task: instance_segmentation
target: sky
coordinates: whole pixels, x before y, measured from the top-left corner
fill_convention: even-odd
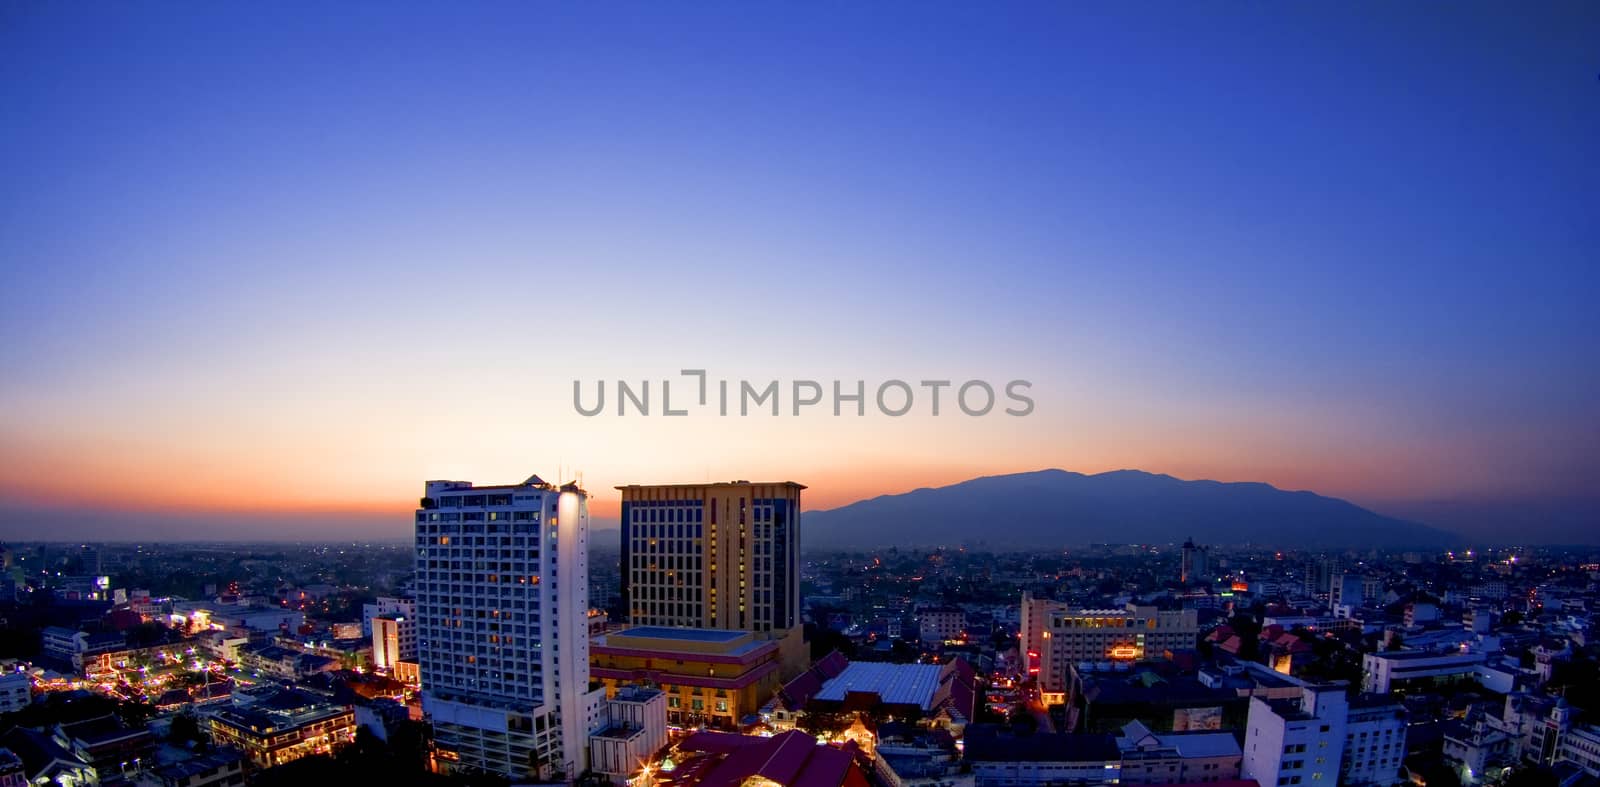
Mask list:
[[[639,3],[19,3],[0,7],[0,538],[404,538],[425,479],[583,478],[598,521],[616,516],[616,484],[745,479],[801,481],[811,510],[978,476],[1053,467],[1092,473],[1123,468],[1317,491],[1489,540],[1600,540],[1600,6],[1590,2],[1223,5],[1192,3],[643,4]],[[829,404],[782,416],[577,414],[572,382],[679,380],[683,369],[706,369],[711,380],[883,381],[1031,381],[1029,416],[940,414],[833,416]]]

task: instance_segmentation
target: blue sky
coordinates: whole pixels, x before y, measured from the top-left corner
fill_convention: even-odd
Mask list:
[[[1122,467],[1314,489],[1390,511],[1559,510],[1557,538],[1593,522],[1600,424],[1596,263],[1600,261],[1600,11],[1592,2],[1250,6],[1187,4],[572,5],[505,3],[10,5],[0,12],[0,264],[12,283],[0,321],[0,451],[9,467],[0,496],[21,511],[245,509],[266,498],[300,500],[299,481],[333,471],[341,494],[303,500],[329,510],[402,508],[433,472],[520,479],[526,462],[579,464],[604,483],[750,468],[810,482],[818,505],[986,473],[1054,466],[1091,471]],[[577,421],[560,405],[573,377],[661,376],[688,365],[732,375],[1033,378],[1042,406],[1028,423],[627,425]],[[500,421],[502,434],[461,440],[465,415]],[[166,487],[159,478],[203,479],[206,495]],[[795,442],[787,463],[769,462],[771,439]]]

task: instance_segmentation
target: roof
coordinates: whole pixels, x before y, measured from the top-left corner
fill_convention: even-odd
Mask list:
[[[974,762],[1121,762],[1121,752],[1110,734],[1083,734],[1041,733],[1025,736],[1002,734],[991,726],[968,727],[965,733],[965,760]]]
[[[1136,720],[1125,725],[1119,738],[1119,746],[1126,750],[1136,747],[1143,749],[1172,750],[1183,758],[1207,758],[1232,756],[1236,757],[1242,754],[1241,745],[1231,732],[1175,732],[1157,733],[1152,731],[1142,722]]]
[[[700,759],[707,765],[679,769],[682,779],[674,783],[701,787],[736,787],[755,775],[788,787],[838,787],[849,784],[866,786],[865,776],[855,764],[856,747],[852,742],[839,747],[818,743],[803,731],[792,730],[770,738],[716,733],[697,733],[685,741],[685,747],[693,743],[694,750],[709,752]]]
[[[877,694],[883,704],[904,705],[915,705],[925,710],[932,709],[943,669],[940,665],[914,664],[895,664],[876,662],[856,662],[848,665],[841,674],[827,681],[813,697],[818,700],[843,702],[850,693]]]
[[[614,632],[617,636],[670,640],[704,642],[728,642],[744,636],[746,632],[733,630],[681,628],[650,626],[640,626]]]
[[[841,674],[848,666],[850,662],[843,654],[836,650],[816,662],[804,672],[783,686],[779,695],[793,708],[798,709],[811,700],[827,681]]]
[[[1392,661],[1405,661],[1429,659],[1450,659],[1483,660],[1483,654],[1479,653],[1445,652],[1437,652],[1422,650],[1410,650],[1406,651],[1382,651],[1370,654],[1367,656]]]
[[[712,488],[723,487],[764,486],[786,486],[804,490],[807,486],[791,481],[755,482],[744,480],[734,480],[736,481],[669,484],[631,484],[614,486],[618,490],[668,489]]]
[[[59,730],[65,737],[89,746],[139,736],[154,736],[146,727],[129,727],[114,715],[108,714],[103,716],[58,725]]]
[[[31,781],[37,781],[44,776],[53,776],[63,768],[88,768],[86,764],[56,743],[51,736],[28,728],[16,727],[0,737],[0,741],[22,761],[25,773]]]
[[[223,746],[206,753],[197,755],[183,761],[157,768],[156,773],[170,783],[182,783],[184,779],[213,771],[243,760],[245,756],[241,750],[227,746]]]

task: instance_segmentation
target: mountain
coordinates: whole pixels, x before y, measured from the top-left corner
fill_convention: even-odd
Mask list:
[[[873,498],[838,508],[804,513],[802,537],[806,549],[889,546],[982,545],[998,549],[1052,548],[1093,543],[1172,543],[1191,537],[1204,544],[1254,543],[1298,547],[1428,547],[1448,545],[1454,534],[1412,522],[1386,517],[1345,501],[1304,491],[1284,491],[1262,483],[1227,483],[1205,480],[1188,481],[1131,469],[1090,475],[1053,469],[979,478],[949,486]]]

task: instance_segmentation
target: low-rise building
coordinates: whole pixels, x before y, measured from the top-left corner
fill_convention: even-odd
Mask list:
[[[246,706],[238,705],[207,711],[213,738],[218,744],[235,746],[244,752],[255,766],[267,768],[293,761],[308,755],[329,753],[354,739],[356,727],[353,710],[349,706],[337,705],[304,691],[287,689]]]
[[[780,643],[742,631],[640,626],[596,637],[591,644],[590,675],[604,684],[608,696],[614,696],[622,686],[641,684],[658,688],[665,694],[668,723],[684,725],[701,724],[735,730],[746,716],[753,716],[778,688],[780,665]]]
[[[56,725],[53,737],[55,743],[94,769],[99,781],[104,782],[135,773],[154,762],[153,758],[158,741],[154,733],[144,726],[130,726],[114,715],[108,715]]]
[[[1142,723],[1135,721],[1125,726],[1116,741],[1121,754],[1121,782],[1127,784],[1168,785],[1233,780],[1238,778],[1242,763],[1242,753],[1239,743],[1232,732],[1209,732],[1155,733]]]
[[[1363,692],[1381,694],[1414,689],[1426,689],[1437,685],[1475,679],[1480,666],[1486,662],[1485,654],[1477,652],[1459,652],[1439,653],[1417,650],[1401,650],[1365,654],[1363,658]]]
[[[29,674],[22,672],[11,672],[0,675],[0,713],[9,713],[26,707],[31,701],[32,680]]]
[[[1017,736],[985,726],[968,728],[964,739],[965,757],[973,775],[975,787],[1047,787],[1060,784],[1116,784],[1121,780],[1122,756],[1114,737],[1108,734],[1080,734],[1038,733],[1026,736]]]
[[[609,778],[615,783],[622,784],[648,764],[667,742],[666,694],[658,690],[639,686],[628,686],[620,688],[605,704],[605,726],[590,736],[590,769]]]

